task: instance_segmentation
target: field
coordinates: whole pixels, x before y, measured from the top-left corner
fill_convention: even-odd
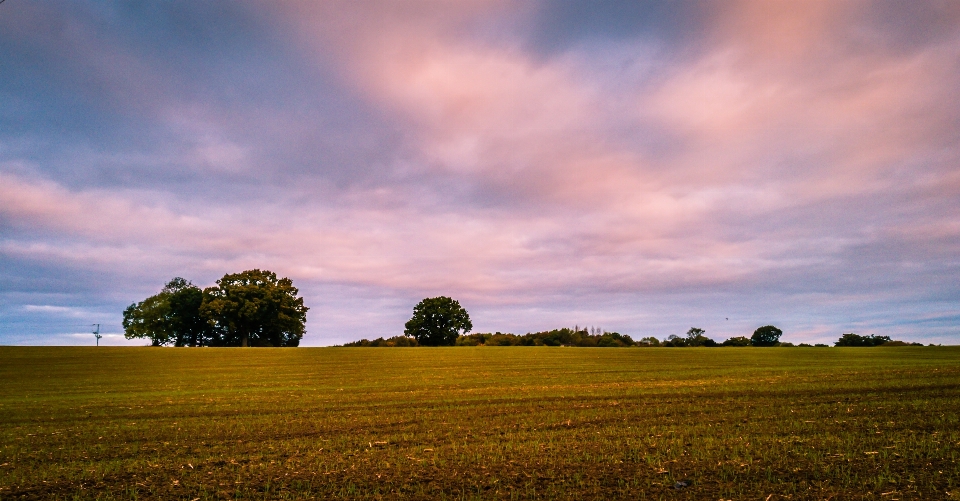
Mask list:
[[[369,348],[224,349],[0,347],[0,499],[446,499],[882,499],[960,499],[960,347],[859,348]]]

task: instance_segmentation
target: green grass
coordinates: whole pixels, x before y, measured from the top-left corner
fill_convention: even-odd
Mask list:
[[[329,348],[307,349],[38,348],[0,347],[0,499],[250,499],[339,498],[468,499],[485,498],[769,499],[960,499],[960,348],[577,348]],[[693,480],[691,487],[673,489],[681,478]]]

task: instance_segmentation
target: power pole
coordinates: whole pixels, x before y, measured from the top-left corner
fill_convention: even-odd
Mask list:
[[[91,326],[96,326],[96,329],[92,332],[94,335],[96,339],[97,346],[99,346],[99,341],[102,337],[103,336],[99,333],[100,329],[100,324],[91,324]]]

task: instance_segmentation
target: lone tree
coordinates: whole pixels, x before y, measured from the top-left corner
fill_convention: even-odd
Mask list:
[[[404,334],[415,338],[420,346],[453,346],[461,333],[465,334],[473,328],[468,312],[457,301],[447,297],[441,296],[434,298],[425,298],[414,307],[412,318],[405,325]]]
[[[217,286],[205,289],[201,312],[218,332],[214,344],[224,346],[259,346],[294,347],[298,345],[305,331],[306,313],[309,309],[303,305],[303,299],[297,296],[298,290],[289,278],[277,278],[276,274],[270,271],[255,269],[235,274],[228,274],[217,281]]]
[[[211,327],[199,312],[204,298],[201,289],[183,278],[175,277],[158,294],[147,298],[142,302],[131,304],[123,313],[123,324],[126,339],[141,338],[149,338],[155,346],[167,345],[182,346],[203,346],[211,341],[213,333]]]
[[[757,328],[751,337],[751,344],[754,346],[776,346],[783,332],[779,328],[770,325]]]

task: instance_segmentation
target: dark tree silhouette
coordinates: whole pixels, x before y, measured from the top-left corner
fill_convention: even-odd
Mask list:
[[[444,296],[432,298],[425,298],[414,307],[412,318],[405,325],[405,335],[415,338],[420,346],[453,346],[461,333],[467,333],[473,328],[468,313],[457,301]]]
[[[123,324],[126,339],[149,338],[155,346],[165,345],[184,346],[203,346],[212,340],[213,330],[199,311],[204,298],[202,290],[183,278],[175,277],[157,295],[149,297],[140,303],[131,304],[124,312]]]
[[[783,332],[779,328],[769,325],[757,328],[751,337],[751,342],[753,346],[776,346]]]
[[[854,333],[845,333],[833,344],[838,347],[865,347],[878,346],[892,342],[891,338],[887,336],[879,336],[873,335],[861,336]]]
[[[297,296],[298,290],[289,278],[279,278],[271,271],[255,269],[235,274],[228,274],[217,281],[217,286],[205,289],[201,312],[218,331],[214,344],[224,346],[259,346],[294,347],[298,345],[305,331],[306,313],[310,309],[303,305],[303,299]]]

